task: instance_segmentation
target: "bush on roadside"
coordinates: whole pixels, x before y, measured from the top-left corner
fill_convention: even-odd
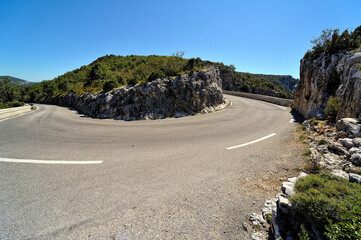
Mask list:
[[[328,118],[332,121],[334,122],[335,121],[339,110],[341,106],[341,98],[339,97],[332,97],[330,98],[329,98],[326,109],[325,108],[325,113]]]
[[[310,226],[310,225],[314,226],[324,234],[329,239],[361,239],[361,185],[357,183],[351,183],[344,179],[323,173],[321,174],[310,175],[304,178],[300,178],[296,184],[296,194],[291,197],[290,199],[298,216],[303,224]]]
[[[307,157],[306,163],[303,167],[303,170],[308,173],[311,174],[315,174],[320,173],[322,169],[321,165],[317,163],[317,161],[311,158],[310,155],[305,157]]]
[[[17,107],[24,106],[24,102],[0,102],[0,109],[8,108]]]

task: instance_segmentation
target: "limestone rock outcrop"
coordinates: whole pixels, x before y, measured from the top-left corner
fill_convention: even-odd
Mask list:
[[[91,117],[100,118],[110,118],[126,120],[157,119],[161,119],[169,117],[179,117],[212,111],[226,107],[227,101],[223,96],[221,86],[221,80],[219,76],[219,69],[212,67],[208,69],[196,72],[188,75],[186,74],[176,77],[169,77],[162,79],[157,79],[142,85],[129,86],[116,89],[108,92],[93,93],[88,93],[81,95],[74,93],[69,94],[44,101],[43,103],[56,104],[71,107]]]
[[[301,59],[300,74],[301,79],[294,94],[294,109],[300,113],[306,118],[316,117],[317,118],[324,118],[326,113],[324,113],[329,97],[340,97],[342,101],[337,117],[339,119],[347,117],[356,118],[361,118],[361,68],[361,52],[345,52],[328,55],[323,53],[316,59],[305,58]]]

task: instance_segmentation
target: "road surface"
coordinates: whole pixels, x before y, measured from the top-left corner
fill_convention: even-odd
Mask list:
[[[38,110],[23,115],[0,121],[0,239],[245,239],[247,235],[242,226],[252,211],[260,211],[266,196],[272,196],[272,189],[258,188],[260,179],[265,184],[291,164],[289,160],[293,149],[289,146],[295,126],[290,121],[291,117],[289,109],[260,101],[231,96],[226,96],[233,104],[222,111],[185,118],[128,122],[124,121],[93,119],[63,107],[47,105],[37,105]]]

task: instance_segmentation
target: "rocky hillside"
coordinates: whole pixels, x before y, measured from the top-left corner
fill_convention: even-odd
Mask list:
[[[360,102],[361,98],[361,25],[352,31],[346,29],[341,34],[339,29],[329,29],[323,30],[320,36],[311,41],[313,45],[312,49],[307,52],[301,61],[300,70],[300,74],[301,80],[294,94],[294,109],[300,113],[306,118],[314,117],[319,118],[328,118],[332,120],[337,120],[346,117],[361,118],[361,106]]]
[[[222,63],[207,61],[196,58],[186,59],[180,56],[159,56],[155,55],[143,56],[138,56],[134,55],[126,56],[107,55],[97,59],[90,64],[68,72],[51,80],[33,84],[22,89],[22,96],[21,100],[25,102],[31,102],[48,99],[64,95],[73,92],[80,94],[90,93],[97,93],[102,91],[107,92],[115,88],[126,86],[133,86],[137,84],[144,84],[158,78],[171,77],[179,76],[183,74],[187,74],[208,68],[212,66],[217,67],[222,71],[220,76],[224,81],[226,90],[240,91],[287,98],[292,98],[292,90],[295,84],[286,76],[255,74],[236,72],[234,66],[227,66]]]
[[[287,75],[280,75],[260,74],[254,74],[250,73],[250,75],[256,78],[262,79],[262,80],[273,83],[276,86],[281,86],[287,91],[291,93],[295,92],[295,88],[299,81],[300,80],[292,77],[293,76]],[[246,74],[248,73],[244,73],[242,74]]]
[[[264,95],[282,98],[287,98],[292,99],[295,87],[299,81],[298,79],[294,79],[292,76],[255,74],[239,72],[234,71],[231,67],[225,66],[219,66],[221,74],[222,81],[222,85],[224,90],[244,92]]]
[[[71,107],[89,116],[99,118],[110,118],[126,120],[153,119],[161,119],[169,117],[180,117],[217,110],[226,107],[227,102],[223,97],[221,86],[221,81],[218,68],[212,67],[209,69],[182,75],[177,77],[169,77],[159,78],[145,84],[139,84],[115,89],[108,92],[78,94],[76,93],[71,93],[45,100],[43,102]]]
[[[338,97],[341,101],[341,105],[337,113],[337,120],[346,117],[361,118],[361,52],[354,50],[352,51],[345,51],[332,54],[323,53],[319,56],[315,58],[304,57],[301,61],[300,70],[301,79],[294,94],[294,109],[300,113],[306,118],[316,117],[317,118],[325,118],[325,110],[331,97]]]

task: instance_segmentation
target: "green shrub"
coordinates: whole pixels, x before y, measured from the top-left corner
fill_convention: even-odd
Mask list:
[[[320,121],[315,119],[315,118],[310,119],[312,120],[312,124],[316,126],[320,123]]]
[[[307,51],[304,58],[313,58],[317,57],[321,55],[321,53],[332,54],[338,52],[342,50],[353,50],[359,48],[361,44],[361,25],[352,32],[348,30],[343,31],[340,35],[340,29],[329,29],[323,30],[321,35],[318,37],[313,39],[311,42],[313,45],[312,50]]]
[[[298,125],[296,129],[297,132],[301,132],[306,130],[306,128],[302,125]]]
[[[341,98],[339,97],[330,97],[328,101],[326,109],[325,108],[325,113],[328,118],[332,121],[335,121],[339,110],[341,106]]]
[[[321,172],[321,168],[320,164],[318,164],[316,160],[309,158],[306,160],[306,164],[307,165],[303,166],[304,171],[306,171],[308,173],[312,174],[316,174]]]
[[[104,92],[108,92],[110,91],[118,86],[118,82],[115,80],[112,80],[105,82],[103,86],[103,90]]]
[[[317,174],[298,179],[296,186],[296,194],[290,198],[296,212],[302,223],[315,226],[321,231],[330,239],[360,239],[361,229],[361,185],[357,183],[351,183],[344,179],[327,174]]]
[[[272,213],[267,213],[266,216],[266,221],[269,223],[271,223],[272,217]]]
[[[160,79],[162,79],[166,77],[165,73],[162,70],[158,69],[154,71],[150,74],[150,75],[147,80],[147,82],[150,82],[159,78]]]
[[[234,65],[227,66],[222,63],[213,62],[201,60],[200,58],[184,59],[182,51],[170,56],[159,56],[155,55],[145,56],[137,56],[133,55],[125,56],[106,55],[97,59],[88,65],[66,73],[57,77],[50,81],[45,81],[27,86],[10,86],[15,88],[13,95],[4,98],[5,94],[1,94],[3,88],[9,90],[8,81],[0,81],[0,101],[4,102],[15,101],[22,101],[31,102],[48,99],[55,97],[64,95],[70,92],[81,94],[88,92],[93,92],[108,91],[118,86],[142,84],[149,81],[167,76],[176,76],[206,69],[212,66],[218,67],[222,75],[225,74],[232,77],[239,86],[239,90],[250,92],[258,92],[288,98],[292,98],[291,92],[282,87],[282,79],[287,76],[277,75],[252,74],[236,72]],[[117,81],[117,86],[113,83],[106,83],[110,81]]]
[[[300,137],[299,135],[299,140],[303,141],[304,140],[307,138],[305,135],[301,135]]]
[[[309,235],[306,229],[302,223],[301,228],[301,233],[298,234],[300,239],[301,240],[310,240]]]
[[[139,76],[137,75],[127,81],[129,85],[133,85],[131,86],[138,84],[141,80]]]
[[[319,145],[323,145],[327,144],[327,141],[324,139],[320,139],[318,142]]]
[[[24,106],[24,102],[0,102],[0,109],[8,108],[17,107]]]
[[[361,217],[359,216],[354,216],[351,218],[347,218],[343,217],[342,221],[337,223],[331,223],[325,227],[326,229],[325,236],[331,240],[347,239],[350,240],[357,239],[361,239]]]
[[[305,156],[310,156],[311,155],[311,151],[309,149],[303,152],[304,157]]]

